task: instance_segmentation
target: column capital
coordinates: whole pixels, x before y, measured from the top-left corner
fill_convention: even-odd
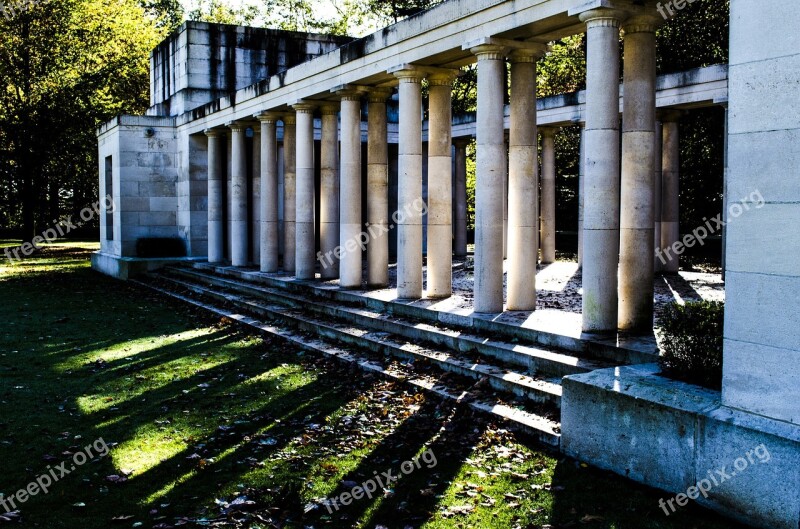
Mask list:
[[[548,126],[541,126],[537,128],[543,137],[553,137],[556,133],[560,131],[560,127]]]
[[[281,118],[282,122],[283,120],[284,126],[291,125],[296,125],[297,120],[296,116],[296,112],[290,112],[282,114]]]
[[[326,101],[321,103],[319,107],[322,115],[325,116],[337,115],[340,109],[340,103],[336,101]]]
[[[393,75],[398,79],[400,83],[414,83],[421,84],[422,80],[426,77],[425,73],[408,65],[404,65],[390,69],[387,72]]]
[[[508,55],[509,62],[514,63],[535,63],[549,50],[549,46],[545,44],[531,43],[531,47],[512,49]]]
[[[579,19],[586,24],[587,28],[600,27],[608,27],[619,28],[623,22],[628,18],[628,13],[620,9],[608,8],[595,8],[578,14]]]
[[[458,71],[450,71],[448,72],[439,72],[428,75],[428,80],[429,86],[452,86],[454,81],[458,76]]]
[[[634,15],[623,22],[622,28],[626,34],[641,33],[654,33],[663,22],[663,18],[652,15]]]
[[[204,130],[204,134],[209,137],[221,137],[225,136],[226,132],[222,129],[215,129],[209,128],[211,129],[206,129]]]
[[[475,55],[479,61],[484,60],[504,60],[507,53],[507,49],[506,47],[494,44],[480,44],[480,45],[469,47],[469,51]]]
[[[668,109],[661,109],[657,110],[657,119],[663,123],[668,122],[678,122],[685,113],[686,112],[679,109]]]
[[[264,123],[274,123],[282,119],[282,114],[277,112],[267,111],[261,111],[263,112],[256,113],[253,117]]]
[[[360,101],[366,91],[364,87],[353,85],[340,85],[331,89],[330,92],[340,97],[341,101]]]
[[[300,100],[291,105],[294,110],[298,113],[307,114],[313,114],[317,107],[315,103],[305,100]]]
[[[391,88],[371,88],[367,91],[366,96],[369,103],[385,103],[393,94],[394,90]]]
[[[230,128],[233,132],[242,132],[246,130],[248,126],[247,123],[235,121],[231,121],[231,122],[226,123],[226,127]]]

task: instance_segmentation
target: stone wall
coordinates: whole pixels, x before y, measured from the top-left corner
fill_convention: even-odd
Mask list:
[[[800,290],[800,193],[800,99],[797,94],[800,81],[800,13],[795,0],[731,0],[731,39],[729,113],[729,175],[727,185],[728,204],[743,201],[750,207],[727,226],[725,343],[723,404],[800,425],[799,387],[800,383],[800,312],[796,309]]]
[[[177,116],[309,60],[329,52],[352,40],[348,37],[343,37],[197,22],[187,22],[152,51],[150,57],[150,78],[151,108],[148,115]]]

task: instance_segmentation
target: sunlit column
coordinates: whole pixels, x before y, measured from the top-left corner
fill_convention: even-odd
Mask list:
[[[321,129],[321,144],[320,165],[321,169],[320,198],[320,254],[321,278],[331,280],[339,277],[339,259],[335,251],[339,243],[340,230],[339,193],[339,122],[338,117],[339,103],[326,103],[321,106],[322,118]]]
[[[230,201],[231,233],[231,262],[233,267],[245,267],[248,263],[248,209],[246,149],[245,142],[247,126],[243,123],[231,122],[226,125],[232,130],[231,171],[231,194]]]
[[[277,123],[280,119],[280,114],[265,112],[256,116],[261,122],[261,141],[260,146],[261,152],[260,163],[261,185],[260,202],[260,221],[261,225],[260,236],[260,271],[268,273],[276,273],[279,268],[279,213]]]
[[[221,152],[225,148],[223,140],[226,134],[221,130],[209,129],[204,132],[208,138],[208,204],[207,208],[208,214],[208,262],[213,263],[224,261],[223,234],[224,205],[223,198],[223,182],[221,166]]]
[[[536,95],[536,61],[545,51],[545,45],[538,49],[516,50],[510,54],[511,70],[511,104],[509,150],[508,257],[508,267],[507,288],[508,292],[507,309],[512,310],[534,310],[536,306],[536,286],[535,277],[538,253],[538,194],[537,130]]]
[[[428,164],[427,283],[426,295],[430,298],[448,298],[452,292],[452,240],[453,236],[452,221],[452,86],[455,76],[452,72],[429,75],[429,139]]]
[[[306,280],[315,278],[316,255],[315,248],[315,206],[316,202],[314,164],[314,113],[316,106],[307,102],[294,105],[296,116],[296,255],[295,263],[296,267],[295,275],[297,279]]]
[[[369,288],[383,288],[389,285],[389,197],[388,193],[389,177],[389,158],[387,112],[386,100],[391,94],[391,90],[374,89],[368,93],[368,138],[367,161],[368,172],[367,177],[367,217],[370,239],[367,244],[367,280]]]
[[[617,298],[617,276],[619,249],[619,186],[620,172],[619,101],[619,28],[622,15],[617,11],[602,8],[588,11],[580,15],[587,28],[587,77],[586,100],[586,173],[584,211],[582,325],[584,332],[615,332],[617,328],[618,305]]]

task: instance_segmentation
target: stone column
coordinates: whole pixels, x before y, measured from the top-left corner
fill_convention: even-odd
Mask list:
[[[283,152],[284,156],[284,194],[283,198],[284,218],[284,229],[283,272],[290,274],[295,273],[296,243],[296,125],[296,114],[290,113],[283,116],[284,130]]]
[[[339,122],[338,117],[339,103],[326,103],[321,106],[322,118],[320,166],[321,166],[320,203],[320,252],[321,278],[327,280],[339,278],[339,258],[335,255],[335,251],[339,244],[340,230],[339,219]]]
[[[555,245],[556,228],[555,224],[556,198],[555,138],[556,129],[552,128],[542,128],[542,150],[541,205],[541,263],[548,264],[555,262]]]
[[[407,69],[392,72],[399,80],[400,107],[399,112],[398,205],[398,220],[397,225],[398,237],[397,279],[398,299],[418,299],[422,297],[422,267],[422,189],[422,124],[421,109],[422,105],[421,84],[424,74],[416,70]]]
[[[261,239],[260,235],[261,227],[260,217],[261,213],[261,175],[260,170],[261,146],[261,131],[260,126],[253,124],[253,131],[252,156],[252,168],[251,217],[249,220],[251,229],[250,234],[251,254],[248,259],[252,262],[260,264],[260,255]]]
[[[723,157],[724,161],[723,166],[723,211],[726,216],[729,210],[729,195],[728,190],[729,168],[728,162],[729,156],[729,114],[728,105],[726,101],[722,106],[724,110],[724,134]],[[727,225],[723,225],[721,237],[721,277],[724,282],[726,278],[727,254],[727,246],[728,232]]]
[[[260,234],[260,271],[267,273],[276,273],[279,268],[279,208],[278,185],[278,169],[277,122],[280,118],[279,114],[266,112],[255,115],[261,121],[261,140],[260,147],[261,151],[260,164],[261,184],[260,203],[260,221],[261,225]]]
[[[600,8],[580,14],[587,27],[586,143],[586,172],[584,212],[582,324],[583,332],[615,332],[617,328],[618,305],[617,298],[617,276],[619,249],[620,136],[619,125],[619,30],[621,14],[616,10]]]
[[[624,87],[621,178],[619,292],[618,326],[621,331],[652,334],[653,327],[654,283],[653,279],[654,259],[654,218],[653,214],[655,157],[654,144],[655,139],[656,87],[656,45],[655,40],[656,18],[648,16],[637,16],[626,21],[624,25],[625,37]]]
[[[446,298],[452,294],[452,241],[453,237],[452,218],[452,84],[455,77],[454,73],[437,73],[429,76],[429,135],[428,168],[427,271],[427,298]]]
[[[362,255],[360,246],[362,233],[361,182],[362,171],[361,142],[361,93],[345,93],[341,94],[341,129],[340,234],[341,259],[340,264],[340,284],[341,288],[357,289],[362,287]]]
[[[498,313],[503,311],[503,241],[504,183],[506,176],[506,151],[504,139],[504,94],[506,89],[505,66],[505,47],[485,43],[470,50],[477,56],[478,67],[477,150],[475,262],[474,309],[477,313]]]
[[[465,258],[467,254],[468,238],[468,208],[467,185],[466,181],[467,175],[467,147],[469,143],[468,139],[459,138],[454,142],[455,148],[454,202],[454,253],[457,258]]]
[[[583,263],[583,234],[584,212],[585,190],[586,151],[585,147],[586,143],[585,138],[585,123],[579,123],[580,129],[579,169],[578,214],[578,246],[577,257],[579,268],[581,268]]]
[[[538,255],[538,172],[536,92],[536,61],[545,52],[545,46],[537,50],[516,50],[510,54],[511,70],[511,101],[509,163],[508,246],[507,309],[512,310],[534,311],[536,305],[536,289],[535,278]]]
[[[508,217],[509,187],[509,168],[508,164],[509,146],[508,138],[505,140],[504,147],[504,154],[503,161],[505,165],[504,168],[503,191],[503,257],[505,260],[508,256]]]
[[[243,123],[231,122],[226,125],[232,130],[231,171],[231,194],[230,201],[231,233],[231,261],[233,267],[245,267],[248,263],[248,209],[246,149],[245,144],[247,126]]]
[[[373,89],[368,95],[368,145],[367,164],[368,168],[367,183],[367,213],[369,240],[367,246],[367,280],[369,288],[386,288],[389,283],[389,189],[389,155],[386,99],[391,95],[391,90]]]
[[[225,134],[222,130],[208,129],[204,132],[208,138],[208,204],[207,208],[208,214],[208,263],[216,263],[224,261],[223,228],[224,213],[223,192],[223,173],[221,167],[221,154],[225,148],[224,142]]]
[[[679,256],[674,253],[672,246],[680,240],[679,214],[680,165],[679,125],[680,112],[666,112],[662,114],[663,134],[662,171],[662,201],[661,224],[662,235],[661,244],[663,255],[663,272],[668,273],[679,273]]]
[[[296,113],[296,251],[296,278],[300,280],[315,279],[316,254],[315,249],[315,206],[316,202],[314,164],[314,111],[316,106],[310,103],[304,102],[294,105]]]
[[[654,263],[654,272],[657,273],[661,272],[663,268],[661,261],[657,256],[661,254],[657,253],[661,247],[661,242],[662,230],[661,226],[662,204],[662,157],[663,135],[663,126],[661,122],[657,120],[654,144],[654,164],[655,162],[654,175],[653,211],[654,217],[654,250],[655,254]]]

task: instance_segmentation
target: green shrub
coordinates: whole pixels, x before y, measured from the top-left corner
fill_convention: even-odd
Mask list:
[[[714,389],[721,389],[722,380],[724,304],[720,302],[707,302],[690,302],[683,305],[674,302],[665,309],[662,319],[663,352],[660,361],[662,371],[668,377]]]

